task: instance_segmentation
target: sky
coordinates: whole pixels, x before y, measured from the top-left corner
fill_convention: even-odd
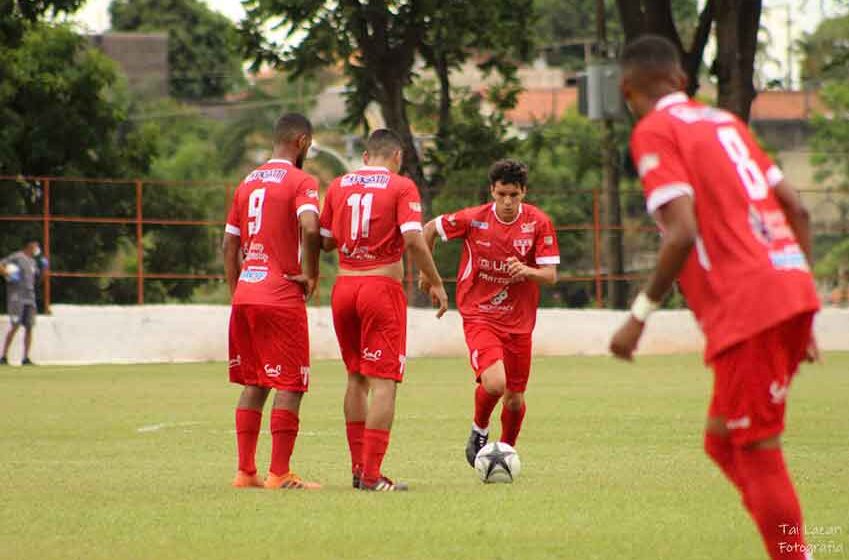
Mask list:
[[[836,0],[763,0],[762,25],[769,33],[767,62],[760,71],[767,79],[780,79],[786,75],[788,55],[788,37],[790,44],[794,44],[806,33],[813,32],[823,17],[836,15],[837,4]],[[89,0],[73,18],[84,29],[90,32],[102,32],[109,28],[108,6],[112,0]],[[236,21],[243,17],[244,11],[239,0],[204,0],[209,7]],[[793,53],[791,60],[791,70],[794,82],[797,86],[799,65],[798,53]],[[791,21],[788,34],[788,9]],[[700,0],[700,7],[706,0]]]

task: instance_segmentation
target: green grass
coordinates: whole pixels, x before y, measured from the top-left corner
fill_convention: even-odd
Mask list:
[[[122,559],[146,558],[401,559],[715,559],[765,559],[756,531],[739,504],[739,498],[701,451],[701,431],[711,380],[697,356],[640,358],[635,365],[619,364],[607,358],[537,358],[528,396],[529,410],[519,446],[524,470],[516,484],[483,486],[465,462],[463,448],[470,420],[473,384],[465,360],[412,360],[399,397],[399,410],[384,470],[413,485],[408,494],[365,494],[351,491],[341,406],[345,380],[339,362],[314,363],[311,391],[302,407],[302,433],[295,450],[294,469],[325,484],[322,492],[235,491],[228,486],[235,467],[232,416],[239,389],[227,383],[223,364],[13,368],[0,369],[0,558],[49,558]],[[792,390],[785,446],[810,526],[839,528],[840,535],[809,539],[832,548],[817,559],[849,558],[849,354],[830,354],[822,366],[806,367]],[[263,433],[258,456],[261,471],[268,467],[269,440]]]

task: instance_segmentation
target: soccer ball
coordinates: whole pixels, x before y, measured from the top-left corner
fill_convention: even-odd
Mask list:
[[[12,263],[5,264],[5,269],[4,273],[6,281],[12,283],[16,283],[20,281],[21,275],[21,270],[16,264]]]
[[[521,464],[518,453],[512,446],[502,442],[493,442],[484,446],[478,453],[475,459],[475,468],[482,482],[487,483],[512,483],[518,476],[521,470]]]

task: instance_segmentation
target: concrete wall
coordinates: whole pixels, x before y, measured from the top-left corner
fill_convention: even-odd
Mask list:
[[[39,316],[35,332],[33,360],[43,364],[123,363],[226,360],[228,308],[223,306],[176,305],[120,307],[116,306],[77,306],[55,305],[51,316]],[[624,311],[545,309],[540,311],[535,337],[535,354],[540,355],[592,355],[605,354],[610,335],[625,317]],[[459,315],[453,310],[437,322],[431,310],[411,309],[409,313],[408,352],[409,356],[467,356]],[[657,354],[701,352],[703,339],[690,313],[685,311],[660,311],[652,317],[640,349],[642,353]],[[823,350],[849,350],[849,310],[830,309],[819,314],[816,325],[818,339]],[[329,308],[309,308],[312,359],[339,358]],[[14,345],[10,358],[16,363],[19,359],[20,337]]]

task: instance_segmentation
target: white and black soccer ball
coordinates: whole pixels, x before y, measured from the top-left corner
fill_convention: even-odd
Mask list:
[[[521,470],[521,462],[518,454],[512,446],[502,442],[493,442],[484,446],[477,454],[475,460],[475,468],[482,482],[487,483],[512,483],[518,476]]]
[[[5,265],[4,276],[5,280],[10,283],[16,283],[20,281],[21,277],[21,270],[16,264],[12,263],[8,263]]]

